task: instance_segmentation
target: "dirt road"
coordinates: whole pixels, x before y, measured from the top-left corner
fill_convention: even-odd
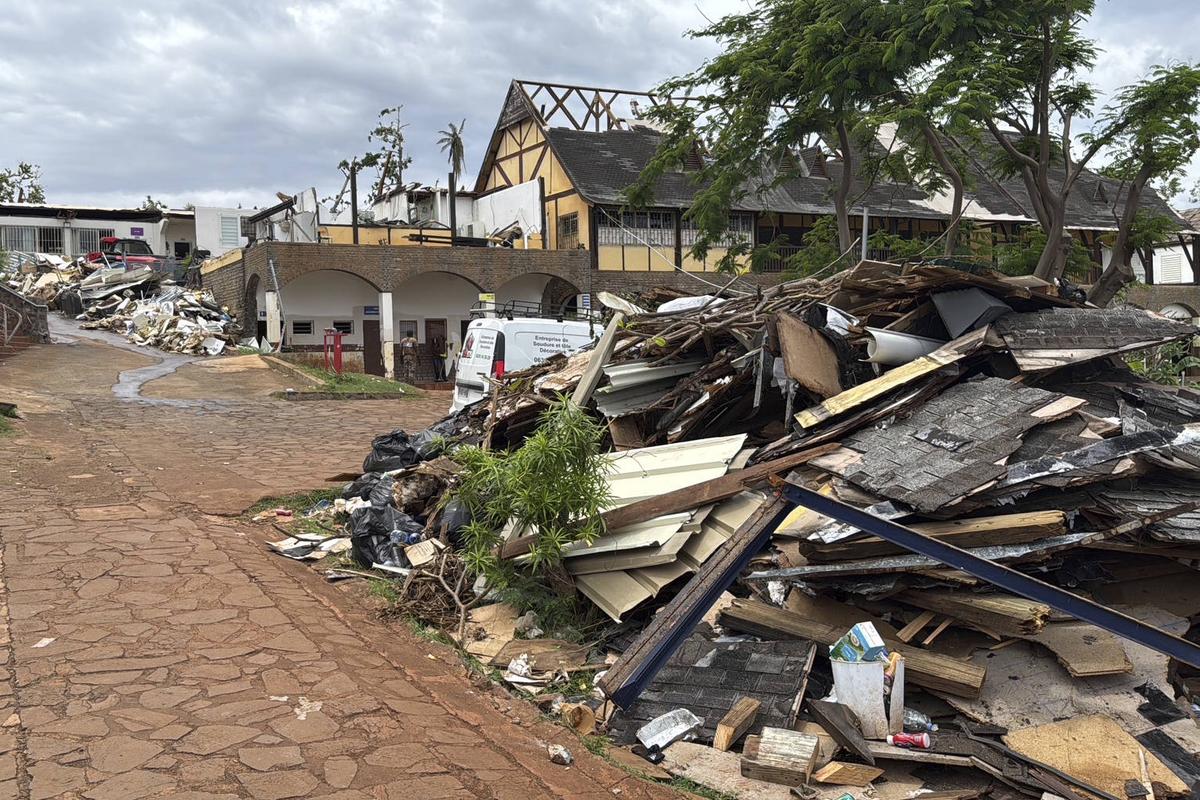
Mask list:
[[[30,349],[0,364],[0,398],[17,402],[25,419],[0,440],[0,650],[8,671],[0,671],[0,797],[112,800],[164,796],[183,798],[387,798],[495,797],[651,798],[669,795],[590,755],[573,735],[538,719],[532,708],[470,678],[452,651],[376,620],[351,594],[327,585],[306,567],[269,554],[261,545],[262,533],[229,517],[264,496],[320,487],[323,478],[359,465],[372,436],[396,426],[417,430],[443,413],[445,396],[407,401],[283,402],[267,397],[289,381],[252,359],[182,360],[166,370],[157,357],[80,339]],[[544,746],[550,740],[568,745],[578,760],[569,770],[549,763]]]

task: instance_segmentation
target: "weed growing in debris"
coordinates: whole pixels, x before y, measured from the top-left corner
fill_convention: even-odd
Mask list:
[[[306,512],[322,500],[332,501],[341,495],[338,489],[320,489],[311,491],[267,498],[259,501],[249,508],[246,515],[252,515],[276,508],[285,508],[297,512]]]
[[[584,410],[562,396],[541,415],[539,428],[516,452],[493,452],[474,447],[458,448],[452,457],[463,466],[458,488],[448,496],[459,500],[470,511],[472,522],[463,529],[465,563],[473,574],[483,574],[494,588],[513,586],[519,575],[511,561],[501,561],[492,552],[501,541],[501,530],[512,520],[519,530],[534,534],[528,566],[531,571],[544,573],[560,563],[563,548],[574,541],[592,542],[603,530],[600,514],[610,501],[606,473],[609,465],[600,448],[605,429]]]
[[[682,777],[676,777],[666,785],[698,796],[710,800],[737,800],[734,796],[708,787],[686,778]]]
[[[606,753],[608,748],[609,742],[605,736],[589,734],[581,735],[582,743],[586,749],[594,755],[603,757]]]
[[[13,432],[13,428],[7,417],[0,415],[0,436],[7,435]]]

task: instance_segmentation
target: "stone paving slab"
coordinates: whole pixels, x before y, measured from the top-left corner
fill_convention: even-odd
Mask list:
[[[71,370],[72,359],[103,356],[103,345],[36,347],[9,360],[3,375],[48,400],[0,442],[0,660],[0,798],[251,798],[273,800],[296,797],[361,798],[521,797],[640,798],[675,796],[636,779],[588,753],[572,733],[539,719],[530,705],[472,681],[453,652],[378,621],[354,596],[323,582],[308,567],[273,556],[262,546],[261,531],[207,511],[238,511],[266,493],[314,488],[325,475],[355,468],[372,436],[393,426],[419,428],[441,415],[441,403],[290,403],[262,399],[183,402],[176,406],[117,400],[94,385],[102,369]],[[567,744],[578,760],[569,770],[549,763],[544,744]]]

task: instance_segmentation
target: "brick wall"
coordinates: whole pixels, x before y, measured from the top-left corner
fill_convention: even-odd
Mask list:
[[[445,272],[461,276],[483,292],[495,292],[512,279],[530,273],[543,273],[559,279],[551,283],[553,299],[558,301],[572,293],[608,291],[617,292],[665,287],[691,294],[703,294],[728,281],[728,277],[708,272],[699,277],[677,272],[616,272],[593,270],[587,250],[521,250],[498,248],[393,247],[263,242],[246,249],[242,260],[203,274],[203,286],[212,290],[218,302],[233,309],[241,321],[245,317],[246,285],[256,275],[263,286],[272,286],[268,261],[274,259],[276,271],[283,286],[309,271],[338,270],[357,275],[381,291],[399,291],[407,280],[428,272]],[[760,274],[746,276],[744,280],[755,285],[769,285],[780,282],[780,275]]]
[[[1182,284],[1161,284],[1153,285],[1137,284],[1129,288],[1125,298],[1128,303],[1157,312],[1166,306],[1172,304],[1178,304],[1189,308],[1194,316],[1200,316],[1200,285]]]

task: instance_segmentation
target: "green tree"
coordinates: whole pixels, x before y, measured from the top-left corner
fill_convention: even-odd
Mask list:
[[[439,138],[437,142],[442,152],[447,153],[447,160],[456,179],[462,174],[465,163],[465,157],[463,133],[465,126],[465,119],[456,126],[453,122],[449,124],[447,129],[439,131]]]
[[[41,180],[41,168],[37,165],[28,162],[20,161],[16,168],[0,170],[0,202],[9,203],[45,203],[45,195]]]
[[[368,133],[367,141],[375,144],[374,148],[355,158],[341,161],[337,167],[347,176],[352,169],[372,168],[376,169],[376,178],[372,191],[372,197],[380,198],[402,185],[404,171],[411,163],[411,158],[405,154],[404,126],[400,121],[401,105],[382,109],[379,113],[377,126]]]
[[[1099,305],[1106,305],[1124,285],[1133,281],[1132,256],[1135,251],[1152,248],[1155,241],[1161,241],[1167,232],[1160,216],[1158,225],[1141,213],[1140,202],[1147,185],[1154,180],[1177,186],[1187,165],[1200,147],[1200,69],[1186,64],[1168,68],[1156,67],[1151,77],[1123,89],[1116,97],[1117,109],[1110,109],[1101,120],[1103,137],[1108,130],[1108,146],[1116,154],[1107,171],[1121,177],[1123,206],[1118,217],[1118,227],[1109,264],[1088,298]]]
[[[656,91],[666,97],[686,96],[688,101],[657,105],[649,114],[665,125],[662,145],[628,196],[632,206],[651,206],[654,182],[664,173],[678,168],[699,143],[706,156],[695,177],[698,189],[689,215],[700,232],[693,253],[700,258],[724,232],[732,203],[755,192],[779,185],[805,172],[796,156],[799,149],[822,140],[841,163],[831,194],[840,253],[853,246],[849,215],[855,181],[864,174],[859,158],[883,121],[894,121],[916,129],[929,146],[929,157],[961,188],[962,180],[938,138],[928,109],[943,107],[925,99],[912,80],[936,52],[955,49],[962,37],[973,35],[974,5],[987,5],[984,0],[764,0],[745,13],[728,16],[691,36],[717,40],[724,51],[689,74],[669,80]]]

